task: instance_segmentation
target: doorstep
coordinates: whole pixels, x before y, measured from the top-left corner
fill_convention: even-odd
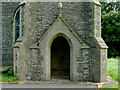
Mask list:
[[[107,80],[108,81],[99,83],[87,82],[76,82],[69,80],[53,79],[52,79],[49,81],[26,81],[18,82],[20,81],[12,82],[0,82],[0,84],[4,85],[11,84],[73,84],[86,85],[94,85],[98,87],[98,88],[111,86],[116,85],[118,85],[118,82],[117,82],[113,80],[112,80],[110,76],[109,77],[108,75]]]

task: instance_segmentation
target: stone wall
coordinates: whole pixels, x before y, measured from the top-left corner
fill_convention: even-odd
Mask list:
[[[64,18],[72,28],[80,37],[80,38],[88,44],[91,45],[91,42],[88,41],[91,41],[92,37],[91,37],[93,34],[92,29],[93,31],[93,12],[93,8],[91,4],[93,4],[94,3],[89,4],[88,2],[83,3],[81,2],[74,3],[70,3],[66,2],[68,3],[63,3],[63,5],[62,14]],[[51,3],[45,2],[47,3],[41,2],[43,3],[38,2],[40,3],[31,3],[30,8],[31,13],[29,14],[33,15],[34,18],[32,18],[33,23],[31,23],[35,25],[30,29],[35,28],[37,28],[37,32],[36,30],[34,35],[34,30],[32,33],[34,38],[32,38],[34,42],[37,42],[40,38],[45,32],[53,23],[57,18],[59,13],[57,2]],[[12,19],[13,14],[19,3],[17,2],[6,2],[2,3],[2,16],[3,33],[2,31],[3,36],[2,40],[3,44],[3,48],[2,46],[3,52],[2,51],[3,60],[3,65],[12,64],[13,55],[12,52],[12,37],[13,39],[12,30],[13,30],[12,25]]]
[[[13,39],[13,33],[12,35],[13,31],[13,28],[12,23],[13,19],[13,15],[15,11],[18,6],[19,2],[2,2],[2,64],[5,65],[12,65],[13,63],[13,51],[12,47]]]
[[[94,33],[93,32],[93,28],[94,28],[93,24],[94,20],[94,8],[91,6],[95,4],[92,2],[83,2],[85,3],[79,2],[75,2],[77,3],[73,2],[72,3],[66,2],[61,3],[63,4],[62,15],[63,17],[72,28],[80,37],[82,40],[83,41],[90,45],[92,44],[88,41],[92,41],[90,39],[92,38]],[[35,16],[32,21],[36,21],[34,23],[34,28],[36,25],[37,30],[36,35],[37,33],[37,36],[35,40],[36,41],[40,39],[40,38],[44,33],[53,23],[57,18],[59,14],[59,10],[58,7],[57,2],[51,3],[46,2],[43,2],[39,3],[32,3],[30,4],[31,8],[30,7],[31,15],[34,16]]]
[[[84,48],[82,49],[80,49],[79,54],[80,55],[75,58],[77,58],[76,61],[77,59],[77,63],[78,67],[77,65],[77,71],[79,74],[79,80],[82,81],[90,81],[90,49]]]
[[[28,65],[29,69],[29,74],[27,78],[27,79],[33,81],[38,81],[42,80],[42,76],[43,72],[42,69],[43,71],[43,66],[42,68],[43,64],[42,66],[43,62],[42,64],[43,60],[43,56],[41,56],[41,53],[39,49],[40,48],[32,47],[30,51],[31,57],[30,61],[29,62],[29,67]]]
[[[0,1],[0,67],[2,64],[2,3]]]
[[[94,3],[92,2],[76,2],[78,3],[72,2],[64,2],[62,3],[63,5],[62,12],[62,16],[69,25],[76,33],[82,41],[89,45],[91,49],[88,51],[84,51],[87,49],[79,50],[81,51],[77,54],[81,55],[82,53],[81,61],[76,62],[78,63],[78,67],[79,79],[81,81],[88,81],[93,80],[93,74],[91,74],[91,71],[90,66],[91,68],[94,64],[95,65],[95,61],[93,61],[92,57],[93,53],[91,53],[95,45],[93,41],[94,35]],[[36,43],[49,28],[57,18],[59,14],[59,10],[58,6],[56,2],[52,3],[45,3],[41,2],[43,3],[30,3],[30,9],[34,9],[35,10],[31,10],[31,14],[34,24],[32,22],[33,26],[30,28],[33,30],[32,28],[36,26],[37,32],[33,31],[32,32],[33,41],[36,41]],[[84,56],[85,52],[88,52],[88,56]],[[35,13],[37,15],[34,17]],[[91,66],[91,62],[94,62],[92,64]],[[77,60],[77,57],[76,58]]]

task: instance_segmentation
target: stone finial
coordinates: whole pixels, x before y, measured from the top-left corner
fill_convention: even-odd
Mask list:
[[[62,14],[61,10],[62,8],[62,3],[60,1],[58,4],[59,12],[59,16],[63,15]]]
[[[62,7],[62,3],[60,1],[58,4],[59,9],[63,8]]]

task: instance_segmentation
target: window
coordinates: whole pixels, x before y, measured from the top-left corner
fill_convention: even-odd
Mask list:
[[[15,72],[17,75],[17,66],[15,66]]]
[[[14,14],[13,28],[13,43],[15,43],[18,38],[24,35],[24,4],[23,6],[19,6],[16,10]]]
[[[16,15],[15,22],[15,42],[17,40],[20,35],[20,11],[18,11]]]

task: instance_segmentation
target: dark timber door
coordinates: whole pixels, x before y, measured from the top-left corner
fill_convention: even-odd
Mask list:
[[[69,79],[70,75],[70,47],[66,39],[62,37],[57,37],[53,42],[51,46],[51,74],[52,78],[64,78],[62,79],[66,78]]]

